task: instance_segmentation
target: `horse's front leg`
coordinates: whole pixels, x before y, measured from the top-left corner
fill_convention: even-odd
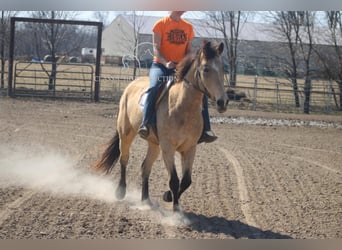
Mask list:
[[[182,173],[182,178],[178,192],[178,199],[179,199],[182,193],[191,185],[192,181],[192,168],[194,160],[196,149],[196,147],[194,147],[189,150],[181,153]],[[164,201],[169,202],[173,201],[172,200],[172,192],[170,191],[166,191],[163,197]]]
[[[147,154],[143,162],[141,167],[142,173],[142,201],[143,203],[147,203],[148,205],[152,205],[152,204],[149,197],[149,178],[151,171],[153,163],[154,163],[158,156],[160,151],[159,145],[154,144],[150,142],[149,141],[148,147]]]
[[[168,152],[164,151],[163,152],[163,157],[169,176],[169,185],[171,192],[169,191],[165,192],[164,197],[163,197],[165,201],[173,201],[173,210],[178,212],[179,208],[179,201],[178,203],[179,197],[178,193],[179,189],[179,180],[174,162],[174,157],[175,151],[173,151],[169,150]]]
[[[178,194],[178,195],[180,199],[181,194],[191,185],[192,179],[191,177],[192,173],[192,168],[195,156],[196,150],[196,146],[194,146],[194,147],[187,151],[181,153],[182,173],[182,178]]]

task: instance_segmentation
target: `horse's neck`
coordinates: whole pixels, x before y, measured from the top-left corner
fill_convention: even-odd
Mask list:
[[[179,108],[185,108],[188,110],[197,109],[202,106],[202,102],[203,94],[196,88],[197,84],[195,76],[195,73],[193,68],[191,68],[182,81],[174,86],[175,87],[171,93],[174,97],[175,102],[173,104]]]

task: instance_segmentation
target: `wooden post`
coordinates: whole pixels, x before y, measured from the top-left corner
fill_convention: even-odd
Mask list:
[[[254,84],[254,88],[253,101],[253,110],[256,111],[256,105],[257,99],[256,101],[257,97],[257,83],[258,75],[255,76]]]
[[[280,100],[279,96],[280,98],[279,93],[279,83],[276,79],[275,86],[276,84],[276,108],[278,113],[279,111],[279,98]]]
[[[305,79],[304,92],[304,112],[305,114],[309,114],[310,110],[310,103],[311,87],[311,79],[308,75]]]
[[[14,47],[15,29],[15,19],[12,17],[10,21],[10,39],[9,50],[9,54],[8,73],[8,95],[11,97],[13,97],[12,82],[13,84],[13,63]]]
[[[94,94],[94,98],[95,102],[99,102],[100,98],[99,99],[100,87],[100,74],[101,60],[102,48],[101,44],[102,40],[102,28],[103,24],[101,22],[98,26],[97,44],[96,59],[95,78]]]

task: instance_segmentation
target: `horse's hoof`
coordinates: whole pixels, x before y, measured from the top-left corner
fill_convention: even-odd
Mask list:
[[[173,212],[181,212],[180,206],[177,204],[178,205],[173,205]]]
[[[153,206],[153,204],[149,198],[142,200],[142,204],[145,205],[146,205],[152,208]]]
[[[163,196],[163,200],[166,202],[172,202],[172,194],[170,190],[168,191],[166,191]]]
[[[125,187],[121,187],[119,186],[116,190],[115,194],[117,199],[120,200],[122,200],[125,196],[126,192],[126,188]]]

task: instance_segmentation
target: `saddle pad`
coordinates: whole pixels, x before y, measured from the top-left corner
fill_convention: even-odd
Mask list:
[[[140,97],[139,101],[138,102],[141,108],[141,110],[143,110],[147,96],[147,91],[145,91],[145,93],[144,91]]]
[[[158,104],[161,99],[169,89],[174,82],[174,80],[173,78],[168,81],[169,82],[163,83],[159,86],[159,87],[157,95],[157,99],[156,103]],[[142,93],[138,102],[142,110],[143,110],[147,96],[148,92],[148,90],[146,90],[146,91]]]

